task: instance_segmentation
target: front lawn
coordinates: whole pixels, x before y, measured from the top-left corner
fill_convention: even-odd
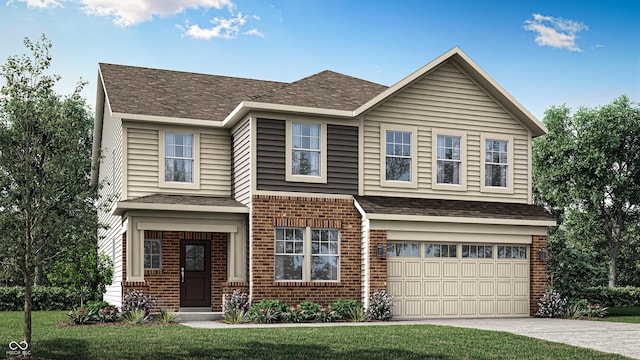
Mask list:
[[[423,325],[293,328],[243,329],[206,330],[175,326],[67,327],[57,327],[56,323],[66,320],[66,312],[33,312],[33,356],[49,359],[353,359],[366,358],[371,360],[384,359],[557,359],[622,359],[623,357],[506,333],[458,328]],[[0,339],[6,351],[8,342],[22,339],[22,328],[23,314],[19,312],[0,312]]]
[[[619,322],[636,323],[640,323],[640,307],[612,307],[607,309],[608,315],[602,320],[606,321]]]

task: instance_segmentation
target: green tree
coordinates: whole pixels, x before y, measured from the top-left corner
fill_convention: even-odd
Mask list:
[[[566,106],[552,107],[545,112],[544,122],[550,132],[545,136],[535,139],[533,145],[534,191],[537,202],[544,205],[556,218],[560,226],[566,233],[568,243],[573,246],[594,252],[602,258],[609,259],[609,286],[616,286],[620,256],[620,249],[633,241],[640,213],[640,108],[623,95],[608,105],[595,109],[581,108],[572,115]]]
[[[0,229],[6,230],[0,234],[1,264],[21,273],[25,292],[24,340],[31,346],[31,323],[32,289],[36,275],[55,260],[69,251],[87,251],[85,244],[96,244],[97,218],[95,205],[97,201],[97,189],[89,184],[92,137],[92,117],[84,99],[79,95],[85,83],[79,83],[70,96],[60,97],[53,89],[60,76],[45,74],[51,63],[49,52],[51,44],[44,35],[35,43],[25,38],[24,44],[31,54],[9,57],[0,72],[5,81],[1,89],[0,106],[0,206]]]

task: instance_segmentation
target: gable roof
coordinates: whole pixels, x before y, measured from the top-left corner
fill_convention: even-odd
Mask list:
[[[445,53],[385,90],[354,111],[354,116],[357,116],[368,111],[419,79],[435,70],[442,64],[449,61],[453,62],[461,69],[496,101],[525,126],[532,131],[534,137],[543,135],[547,133],[546,127],[534,116],[519,103],[503,88],[485,72],[462,51],[457,46]]]

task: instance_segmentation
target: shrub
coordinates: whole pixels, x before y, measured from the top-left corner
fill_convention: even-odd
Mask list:
[[[349,316],[353,309],[358,308],[362,308],[362,304],[356,300],[350,299],[338,299],[330,304],[330,307],[334,310],[335,314],[334,315],[336,320],[346,320]]]
[[[564,313],[563,318],[568,319],[580,319],[585,315],[586,309],[589,304],[587,300],[582,299],[578,300],[569,301],[565,308],[565,312]]]
[[[234,308],[227,310],[224,315],[224,322],[230,324],[240,324],[246,322],[248,317],[247,312],[237,308]]]
[[[145,313],[145,317],[149,317],[152,309],[156,307],[157,302],[156,298],[144,294],[141,290],[134,290],[129,290],[125,297],[123,302],[122,309],[123,313],[130,313],[136,310],[141,310]]]
[[[367,310],[367,318],[371,320],[388,320],[392,318],[392,298],[383,290],[375,290],[371,297],[370,296],[369,306]]]
[[[367,321],[367,313],[364,308],[365,307],[359,306],[361,307],[352,308],[347,314],[345,319],[348,321],[353,322],[363,322]]]
[[[315,321],[324,322],[331,322],[335,320],[335,312],[336,311],[332,310],[331,306],[327,306],[329,307],[323,307],[317,312],[315,317],[314,319]]]
[[[162,323],[174,323],[178,321],[179,320],[178,315],[174,312],[168,309],[160,309],[160,312],[156,315],[155,320],[156,320]]]
[[[89,309],[89,311],[93,314],[95,321],[103,323],[116,322],[120,321],[120,311],[114,306],[110,305],[105,307],[104,307],[97,310],[93,310]]]
[[[555,318],[562,317],[565,312],[565,306],[567,302],[567,299],[562,297],[558,292],[552,289],[546,289],[543,295],[538,303],[538,310],[536,314],[537,317]]]
[[[585,312],[587,317],[592,318],[602,318],[607,315],[607,308],[603,307],[599,304],[589,304],[587,307],[586,312]]]
[[[95,323],[95,312],[86,308],[85,306],[81,308],[72,310],[68,314],[68,323],[75,325],[83,325]]]
[[[282,321],[283,317],[283,314],[287,311],[288,307],[286,304],[279,300],[262,300],[257,303],[252,304],[249,311],[249,317],[252,321],[262,323],[272,323]]]
[[[123,321],[129,324],[136,325],[145,324],[149,322],[150,318],[148,314],[141,308],[135,308],[123,314]]]
[[[80,298],[78,294],[60,287],[42,286],[34,286],[32,289],[32,310],[67,310],[72,308],[79,303]],[[24,309],[24,288],[15,286],[13,287],[0,287],[0,311],[20,311]]]
[[[303,312],[300,306],[298,305],[296,306],[292,306],[287,309],[282,315],[282,321],[289,322],[298,323],[303,321],[304,315],[303,317]]]
[[[583,289],[580,297],[586,299],[593,304],[599,304],[608,307],[635,307],[640,306],[640,288],[631,286],[610,288],[605,286],[598,287],[592,287]]]
[[[84,306],[90,310],[99,310],[103,308],[106,308],[113,307],[112,305],[105,301],[93,301],[89,302]]]
[[[301,311],[300,315],[301,317],[301,321],[315,321],[318,314],[322,307],[318,304],[310,301],[301,302],[298,306]]]
[[[225,313],[230,310],[234,309],[238,309],[247,312],[250,307],[249,298],[247,293],[242,292],[238,289],[235,289],[232,293],[230,297],[226,299],[225,303],[223,305],[223,310]]]

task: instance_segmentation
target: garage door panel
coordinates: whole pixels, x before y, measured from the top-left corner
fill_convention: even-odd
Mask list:
[[[424,303],[424,316],[429,317],[434,317],[442,315],[441,314],[441,310],[442,306],[440,300],[424,300],[423,305]]]
[[[402,297],[403,295],[403,282],[400,280],[388,280],[387,283],[387,290],[389,294],[393,297]]]
[[[502,316],[509,315],[512,313],[512,307],[513,301],[510,299],[506,300],[498,300],[496,301],[497,309],[497,314]]]
[[[443,277],[448,278],[457,278],[459,273],[458,269],[459,267],[459,262],[455,261],[457,262],[443,262]]]
[[[512,283],[509,281],[497,281],[496,286],[497,284],[497,294],[495,294],[499,297],[508,297],[512,296],[512,290],[511,292],[512,287]]]
[[[475,281],[461,281],[461,290],[460,292],[462,297],[469,297],[473,296],[474,298],[477,294],[477,284],[479,284]]]
[[[387,274],[388,278],[402,278],[402,261],[398,260],[393,260],[392,262],[390,259],[387,263]]]
[[[512,276],[512,272],[511,263],[498,263],[496,264],[497,272],[497,277],[500,278],[511,278]]]
[[[404,281],[404,296],[405,298],[410,297],[421,297],[422,295],[422,281]]]
[[[441,282],[439,281],[424,281],[424,296],[431,297],[437,297],[441,296]]]
[[[470,300],[461,300],[460,304],[461,308],[461,315],[464,316],[473,316],[477,314],[477,307],[476,309],[477,302],[476,300],[472,300],[468,299]]]
[[[479,281],[478,284],[479,292],[479,296],[484,297],[494,297],[495,295],[495,282],[493,281]]]
[[[459,300],[455,299],[457,300],[444,300],[442,301],[443,309],[443,316],[458,316],[459,314]]]
[[[514,300],[514,315],[519,315],[528,316],[529,314],[529,300],[527,299],[524,299],[520,300]]]
[[[444,281],[442,282],[443,286],[443,296],[459,296],[459,282],[457,281]]]
[[[474,262],[462,262],[460,266],[461,268],[461,277],[464,278],[476,278],[478,275],[477,266],[478,264]]]
[[[529,283],[524,281],[514,281],[513,285],[514,291],[513,295],[517,297],[520,296],[520,297],[525,296],[529,297]]]
[[[422,265],[421,261],[413,260],[405,260],[404,269],[404,278],[421,278],[422,276],[421,270],[421,265]]]
[[[422,303],[422,300],[418,299],[416,300],[405,300],[404,303],[404,316],[410,318],[417,318],[422,317],[422,311],[421,307]]]
[[[441,272],[440,270],[441,266],[441,262],[431,261],[425,261],[424,264],[424,274],[423,272],[424,277],[431,278],[440,278],[441,276]]]
[[[394,317],[403,318],[406,316],[403,312],[403,301],[399,299],[395,298],[393,299],[392,300],[392,313]]]
[[[528,279],[529,277],[529,264],[527,263],[522,262],[520,263],[515,263],[514,266],[513,277],[519,279]]]
[[[482,262],[478,264],[478,277],[481,278],[489,278],[493,279],[495,277],[494,272],[495,267],[495,263],[490,263]]]
[[[492,300],[478,300],[479,310],[479,315],[482,316],[491,316],[495,315],[495,302],[492,298]]]

